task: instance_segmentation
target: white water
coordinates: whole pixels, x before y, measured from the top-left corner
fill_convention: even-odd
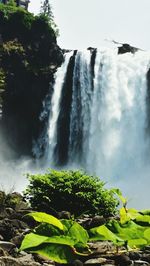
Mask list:
[[[63,64],[62,65],[58,70],[56,74],[55,81],[54,89],[51,102],[51,108],[49,121],[48,136],[49,138],[48,156],[47,160],[50,164],[52,167],[53,161],[53,157],[54,151],[57,141],[57,120],[59,115],[59,111],[61,96],[62,90],[66,75],[68,65],[71,55],[72,57],[73,52],[70,52],[65,55],[65,59]]]
[[[90,55],[90,51],[81,52],[77,52],[75,63],[73,78],[72,99],[70,126],[69,151],[69,161],[66,167],[83,168],[90,173],[97,175],[113,186],[120,187],[127,196],[132,199],[132,204],[137,206],[136,201],[140,194],[143,198],[141,207],[148,207],[150,178],[150,169],[149,164],[150,160],[149,149],[149,140],[146,134],[147,121],[146,104],[147,82],[146,77],[147,71],[150,66],[150,53],[142,51],[133,54],[129,53],[118,55],[116,50],[97,50],[94,72],[95,70],[94,87],[93,92],[91,89],[91,76]],[[50,147],[53,152],[56,144],[56,128],[59,109],[60,91],[57,85],[54,90],[54,94],[52,104],[52,112],[53,114],[50,119]],[[61,84],[63,84],[65,74],[63,65],[61,69],[57,74],[61,79]]]
[[[137,206],[137,201],[139,208],[144,206],[148,208],[149,202],[150,169],[149,164],[150,160],[149,151],[149,141],[146,135],[146,128],[147,124],[146,117],[146,102],[147,84],[146,75],[150,60],[150,53],[138,52],[134,55],[130,53],[119,55],[114,51],[108,50],[103,52],[98,51],[96,59],[93,101],[91,111],[91,118],[89,146],[89,151],[87,157],[87,162],[86,166],[89,171],[108,181],[108,184],[120,187],[125,194],[126,194],[133,205]],[[139,195],[142,195],[142,202],[140,199]]]
[[[78,151],[80,149],[79,145],[81,145],[80,142],[82,142],[82,149],[83,149],[85,153],[87,149],[87,144],[89,135],[88,128],[89,130],[90,121],[90,117],[91,95],[91,72],[90,65],[91,55],[90,51],[86,50],[84,51],[78,51],[76,56],[75,63],[73,78],[72,99],[70,126],[69,152],[69,156],[70,162],[76,163],[83,162],[84,160],[83,154]]]
[[[127,53],[119,56],[116,51],[110,50],[102,52],[98,51],[96,60],[93,102],[91,112],[92,121],[91,122],[90,133],[89,150],[87,164],[89,170],[103,177],[119,178],[123,179],[129,174],[133,174],[143,168],[143,164],[145,164],[146,148],[146,136],[145,132],[146,122],[146,75],[150,58],[149,54],[142,52],[138,52],[135,54]]]
[[[149,139],[146,133],[146,94],[147,90],[146,83],[146,75],[147,71],[150,66],[150,53],[140,51],[134,54],[128,53],[122,55],[118,55],[116,50],[98,50],[95,63],[95,68],[94,89],[91,88],[91,78],[90,51],[77,52],[75,63],[73,78],[72,98],[70,118],[70,123],[69,152],[70,160],[65,167],[69,168],[73,166],[76,168],[83,168],[90,173],[95,174],[108,181],[108,185],[120,188],[131,201],[131,206],[135,206],[139,208],[149,208],[150,194],[149,195],[150,177],[150,168]],[[57,130],[61,99],[69,61],[73,52],[67,53],[64,63],[58,70],[56,74],[54,90],[52,97],[51,104],[48,133],[49,137],[48,150],[46,161],[53,167],[53,156],[57,141]],[[24,188],[27,181],[20,172],[24,173],[33,171],[34,166],[32,166],[30,160],[22,160],[10,163],[5,161],[5,164],[1,158],[1,176],[0,176],[2,187],[8,182],[11,187],[15,184],[15,189],[19,190]],[[37,167],[36,172],[42,171]],[[80,131],[82,137],[80,140]]]

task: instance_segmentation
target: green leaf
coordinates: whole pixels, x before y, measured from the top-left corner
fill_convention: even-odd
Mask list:
[[[150,215],[141,215],[139,214],[136,218],[136,222],[141,222],[145,223],[150,224]]]
[[[139,212],[135,209],[131,208],[132,209],[127,209],[127,215],[129,218],[129,219],[133,220],[137,218],[139,216]]]
[[[70,263],[76,259],[77,259],[77,255],[75,254],[75,250],[72,248],[66,245],[52,244],[46,245],[48,244],[43,244],[40,246],[30,250],[30,252],[34,253],[38,253],[38,254],[43,256],[58,263],[64,263],[62,264]]]
[[[146,215],[150,215],[150,210],[143,210],[139,212],[143,214]]]
[[[129,221],[129,222],[123,225],[116,221],[111,221],[113,222],[109,223],[109,229],[114,232],[116,233],[116,235],[126,241],[126,240],[139,239],[143,239],[144,237],[144,232],[146,228],[142,226],[138,225],[134,222],[133,221]]]
[[[128,246],[131,248],[138,248],[139,246],[139,248],[144,246],[148,244],[146,240],[141,238],[142,239],[134,239],[128,240]]]
[[[58,228],[50,224],[44,223],[39,224],[34,230],[34,233],[40,235],[51,237],[54,236],[58,236],[62,234],[62,230],[61,230]]]
[[[35,221],[43,223],[47,223],[55,226],[61,230],[64,230],[63,225],[60,220],[59,220],[53,216],[42,212],[32,212],[34,213],[30,213],[27,215],[33,217]]]
[[[115,243],[115,244],[119,244],[120,241],[123,245],[124,242],[123,239],[122,239],[112,232],[104,225],[103,225],[95,228],[90,229],[90,233],[91,235],[90,240],[109,240]]]
[[[38,246],[47,240],[47,237],[46,236],[42,236],[32,233],[28,234],[24,237],[24,238],[21,245],[20,250],[24,250],[29,248]]]
[[[149,228],[145,230],[144,233],[144,239],[145,237],[148,241],[148,244],[150,244],[150,228]]]
[[[121,224],[123,224],[129,221],[130,219],[128,216],[126,211],[124,207],[123,206],[120,210],[120,220]]]
[[[124,196],[123,198],[122,192],[118,189],[117,189],[113,188],[115,189],[110,190],[117,195],[123,204],[124,206],[127,202],[127,200]]]
[[[76,222],[75,221],[67,220],[62,220],[62,224],[63,224],[65,229],[64,229],[67,236],[69,236],[73,239],[74,239],[75,242],[75,246],[78,247],[83,246],[81,247],[86,247],[87,245],[87,241],[89,240],[89,236],[86,230],[80,225]]]

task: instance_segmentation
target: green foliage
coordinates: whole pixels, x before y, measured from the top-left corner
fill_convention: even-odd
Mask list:
[[[40,13],[45,15],[51,20],[55,19],[54,18],[51,5],[50,4],[49,0],[44,0],[41,6],[41,8]]]
[[[14,0],[9,0],[7,4],[7,5],[16,7],[16,1]]]
[[[121,192],[117,190],[113,190],[119,197],[123,205],[123,206],[120,210],[120,221],[116,220],[112,220],[104,225],[94,228],[89,231],[90,239],[91,240],[111,240],[114,244],[119,246],[123,245],[129,248],[136,248],[140,247],[140,248],[150,244],[150,212],[149,210],[143,211],[138,211],[135,209],[127,209],[126,204],[127,204],[127,200],[123,197]]]
[[[88,239],[89,239],[88,234],[84,228],[80,225],[74,221],[70,220],[62,220],[60,221],[54,217],[50,215],[43,213],[32,213],[28,214],[36,220],[42,223],[39,226],[35,228],[34,233],[30,233],[26,235],[21,245],[20,249],[25,250],[32,253],[37,253],[46,257],[59,263],[66,263],[71,262],[76,259],[79,255],[81,256],[85,256],[89,254],[87,243]],[[48,226],[49,229],[47,230],[44,229]],[[59,227],[61,223],[61,228]],[[48,231],[48,236],[47,234]]]
[[[76,216],[78,216],[84,213],[93,214],[97,214],[106,216],[110,216],[115,214],[118,202],[113,196],[112,191],[104,188],[104,183],[97,177],[87,175],[83,172],[79,171],[64,171],[48,170],[48,172],[44,174],[36,175],[27,175],[30,183],[27,188],[25,192],[25,196],[30,202],[32,207],[36,210],[41,211],[45,211],[51,213],[53,209],[58,212],[63,210],[68,211]]]
[[[35,213],[30,213],[29,216],[33,217],[35,221],[39,222],[46,223],[53,225],[56,227],[57,227],[61,230],[63,230],[63,224],[56,218],[52,216],[45,213],[37,212],[33,212]]]
[[[52,10],[52,8],[50,4],[49,0],[43,0],[43,2],[41,6],[40,15],[43,15],[48,18],[48,20],[55,33],[56,37],[60,36],[59,35],[59,31],[57,26],[54,20],[54,16]]]

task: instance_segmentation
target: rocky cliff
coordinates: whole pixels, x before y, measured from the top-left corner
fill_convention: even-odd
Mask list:
[[[54,74],[57,68],[63,61],[63,54],[56,41],[56,35],[47,18],[43,16],[36,16],[22,9],[11,7],[7,7],[1,4],[0,5],[0,102],[2,111],[1,124],[1,130],[5,136],[10,147],[17,151],[17,154],[28,155],[32,154],[32,143],[38,139],[48,118],[47,116],[40,118],[40,115],[45,97],[50,89],[52,90],[52,86],[54,79]],[[44,141],[40,150],[44,149]]]

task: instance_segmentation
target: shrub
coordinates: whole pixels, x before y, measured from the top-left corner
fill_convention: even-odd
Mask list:
[[[78,216],[84,213],[95,215],[96,214],[100,215],[109,216],[114,215],[116,211],[116,207],[118,204],[117,200],[113,196],[113,192],[110,190],[104,188],[104,182],[100,181],[98,177],[86,175],[83,171],[64,171],[48,170],[48,172],[44,174],[34,175],[28,175],[29,182],[30,182],[25,192],[25,196],[30,202],[32,208],[38,211],[43,211],[54,214],[53,209],[57,212],[62,211],[68,211],[76,216]]]

